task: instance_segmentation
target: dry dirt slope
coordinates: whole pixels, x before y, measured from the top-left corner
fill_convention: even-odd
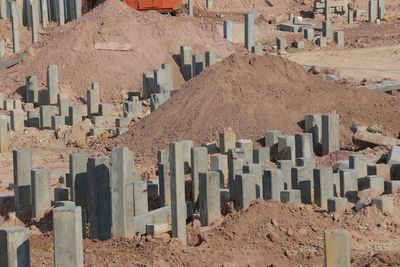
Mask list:
[[[107,144],[108,148],[117,145],[128,145],[131,149],[147,159],[155,159],[157,149],[165,149],[169,142],[185,139],[195,140],[195,144],[201,144],[208,141],[218,140],[218,132],[225,127],[232,127],[237,134],[238,138],[249,138],[255,141],[263,136],[266,130],[280,130],[290,135],[301,131],[299,124],[304,119],[304,115],[310,113],[325,113],[336,112],[340,115],[342,147],[351,142],[351,133],[349,128],[352,124],[359,125],[369,125],[375,123],[383,126],[388,134],[395,136],[400,128],[400,122],[397,118],[399,107],[399,98],[365,89],[347,87],[323,80],[308,73],[299,65],[283,58],[275,56],[250,56],[235,54],[207,69],[182,87],[169,101],[145,119],[130,127],[129,132]]]

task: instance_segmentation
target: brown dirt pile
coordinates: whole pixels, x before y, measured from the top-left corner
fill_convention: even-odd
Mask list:
[[[220,36],[215,25],[203,20],[189,17],[172,17],[153,12],[144,13],[135,11],[119,0],[108,0],[81,18],[56,29],[49,37],[32,46],[30,50],[30,56],[25,58],[24,62],[10,69],[0,72],[0,90],[12,93],[19,87],[25,85],[25,77],[31,75],[37,75],[43,88],[46,80],[46,69],[49,64],[58,64],[60,91],[75,99],[82,97],[86,98],[86,90],[90,88],[91,82],[95,81],[100,82],[102,99],[108,101],[121,95],[120,90],[133,91],[142,91],[142,73],[157,68],[161,68],[161,63],[173,63],[175,70],[175,85],[177,87],[184,82],[177,64],[174,60],[174,55],[179,54],[181,45],[191,45],[194,53],[203,53],[207,50],[216,50],[219,57],[223,58],[234,52],[234,45]],[[95,50],[95,43],[105,43],[114,42],[132,45],[132,51]]]
[[[400,122],[397,118],[399,97],[360,88],[352,88],[323,80],[308,73],[299,65],[277,56],[250,56],[235,54],[210,67],[182,87],[170,100],[149,116],[132,126],[129,132],[110,142],[109,147],[120,145],[128,146],[140,156],[144,156],[146,160],[155,159],[157,149],[167,149],[169,142],[185,139],[194,140],[195,144],[200,145],[206,142],[218,140],[218,133],[228,127],[232,127],[238,138],[247,138],[255,141],[263,137],[266,130],[281,130],[287,135],[302,132],[301,124],[305,114],[314,113],[328,113],[336,111],[340,116],[341,130],[341,147],[348,147],[351,143],[352,134],[349,128],[352,124],[359,125],[370,125],[375,123],[384,127],[386,133],[392,136],[396,135],[400,126]]]

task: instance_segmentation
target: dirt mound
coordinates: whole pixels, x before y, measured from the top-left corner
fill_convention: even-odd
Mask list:
[[[108,0],[81,18],[56,29],[49,37],[32,46],[30,50],[30,56],[25,58],[23,63],[0,73],[0,90],[14,93],[17,88],[25,84],[25,77],[31,75],[38,75],[40,85],[44,87],[46,79],[46,69],[49,64],[58,64],[60,91],[75,99],[86,96],[86,91],[93,81],[100,82],[102,99],[108,101],[121,95],[120,90],[133,91],[142,91],[142,73],[156,68],[160,68],[162,63],[173,63],[175,70],[175,84],[176,88],[184,81],[175,60],[181,45],[191,45],[194,53],[203,53],[207,50],[216,50],[219,57],[223,58],[234,52],[234,45],[221,37],[214,25],[206,21],[190,17],[172,17],[153,12],[144,13],[135,11],[119,0]],[[132,47],[132,51],[95,50],[95,43],[115,42]]]
[[[399,97],[360,88],[353,88],[320,79],[307,72],[299,65],[277,56],[250,56],[235,54],[208,68],[202,73],[187,83],[165,104],[149,116],[131,127],[129,132],[111,142],[108,146],[127,145],[140,155],[149,158],[155,159],[157,149],[166,149],[169,142],[185,139],[191,139],[198,145],[211,141],[218,140],[218,134],[223,128],[232,127],[238,138],[247,138],[255,141],[263,137],[266,130],[281,130],[287,134],[294,134],[302,131],[301,125],[305,114],[337,112],[340,116],[341,146],[348,147],[351,143],[352,134],[349,128],[352,124],[359,125],[368,125],[376,123],[384,127],[386,133],[395,136],[400,126],[400,122],[396,117],[398,110]]]

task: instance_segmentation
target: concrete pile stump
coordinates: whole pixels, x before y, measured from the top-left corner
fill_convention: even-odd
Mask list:
[[[53,110],[53,106],[47,105],[43,106],[40,106],[40,128],[41,130],[46,129],[52,129],[52,120]]]
[[[366,177],[368,174],[368,168],[367,166],[368,164],[366,156],[362,155],[350,155],[349,158],[349,167],[350,169],[354,169],[356,173],[356,177],[357,179]]]
[[[28,1],[30,16],[31,22],[30,20],[32,35],[32,43],[36,43],[38,40],[38,29],[39,19],[38,10],[37,8],[34,0],[29,0],[31,1]]]
[[[256,199],[263,197],[264,193],[263,192],[263,179],[264,169],[261,167],[264,167],[260,164],[247,164],[243,165],[243,173],[249,173],[254,175],[254,182],[256,194]]]
[[[166,150],[158,150],[157,155],[158,163],[165,163],[169,162],[169,152]]]
[[[284,190],[280,192],[280,199],[282,203],[289,203],[293,204],[297,206],[301,206],[301,195],[300,190]]]
[[[198,204],[199,198],[199,174],[208,171],[208,151],[206,147],[192,147],[191,150],[191,166],[192,188],[192,202],[194,205],[194,207],[197,207],[199,203]],[[217,188],[219,191],[219,186]]]
[[[29,232],[29,228],[23,227],[12,227],[10,228],[0,228],[0,266],[8,267],[12,267],[16,266],[21,267],[30,267],[30,251]]]
[[[316,39],[316,41],[317,45],[321,48],[323,48],[327,46],[327,41],[326,37],[322,37],[322,35],[320,38]]]
[[[236,210],[240,210],[249,208],[250,202],[256,199],[256,194],[255,185],[254,181],[255,179],[253,174],[237,174],[235,178],[234,193],[234,201]]]
[[[3,115],[0,115],[0,153],[3,153],[8,152],[8,135],[7,116]]]
[[[58,114],[59,116],[68,117],[69,115],[70,100],[67,98],[63,98],[59,93],[58,97],[58,101],[57,103],[59,112]]]
[[[6,99],[3,101],[4,109],[7,111],[12,111],[14,108],[14,102],[15,101]]]
[[[195,54],[197,55],[193,55],[193,60],[192,58],[193,64],[193,77],[197,76],[198,75],[203,71],[204,67],[204,58],[202,54]]]
[[[87,211],[88,209],[87,199],[88,191],[88,185],[87,162],[87,156],[83,153],[70,153],[69,156],[69,174],[70,180],[67,179],[67,185],[71,191],[71,200],[75,201],[76,205]]]
[[[323,37],[332,38],[333,34],[332,33],[332,25],[330,21],[323,21],[322,23],[323,33]]]
[[[331,114],[327,115],[323,115],[322,118],[322,151],[324,155],[326,155],[332,152],[338,151],[340,150],[339,137],[340,136],[339,129],[339,115],[335,114]]]
[[[236,136],[232,129],[228,128],[229,129],[223,129],[225,130],[221,133],[219,133],[219,140],[220,152],[223,153],[228,153],[229,149],[234,149],[236,144]]]
[[[311,204],[312,202],[312,197],[313,179],[313,175],[309,168],[305,167],[293,167],[291,170],[291,174],[292,184],[291,182],[292,189],[296,189],[300,190],[301,196],[301,202],[307,204]]]
[[[16,1],[10,1],[11,9],[11,13],[12,31],[13,51],[14,53],[18,53],[20,51],[19,36],[19,28],[18,30],[19,21],[16,3]]]
[[[82,212],[80,207],[76,206],[69,207],[65,206],[66,207],[58,207],[53,210],[54,245],[54,266],[70,266],[83,267],[84,265],[83,255],[82,226]]]
[[[363,178],[359,178],[358,181],[358,190],[361,191],[367,189],[371,189],[380,194],[384,192],[384,178],[380,176],[374,175],[370,175]]]
[[[160,66],[166,71],[166,80],[169,90],[173,90],[174,88],[174,73],[173,64],[170,64],[164,63]]]
[[[160,185],[160,205],[161,207],[170,205],[171,203],[171,196],[170,177],[171,177],[170,172],[170,166],[169,162],[166,162],[162,163],[158,163],[159,187]]]
[[[368,18],[368,20],[370,23],[374,23],[376,22],[377,12],[377,1],[375,0],[369,0]]]
[[[267,131],[266,130],[264,139],[265,145],[265,147],[269,147],[270,151],[270,160],[272,161],[276,161],[278,158],[278,137],[282,135],[281,132],[282,131],[273,130],[275,131]]]
[[[58,100],[57,97],[59,92],[58,83],[58,69],[57,65],[49,65],[47,69],[47,104],[50,105],[56,105]]]
[[[31,206],[32,202],[31,191],[31,180],[32,158],[32,153],[30,149],[18,149],[13,151],[13,160],[14,182],[14,199],[15,201],[14,206],[17,211]]]
[[[386,182],[385,182],[384,186],[385,192],[384,190],[385,194],[394,194],[398,192],[399,192],[400,188],[400,181],[392,181],[394,180]]]
[[[56,0],[57,4],[57,16],[58,26],[64,25],[65,23],[65,13],[64,4],[63,0]]]
[[[130,238],[135,234],[133,230],[134,202],[133,204],[134,197],[133,178],[131,174],[133,167],[134,157],[134,153],[125,147],[116,147],[112,149],[111,164],[111,203],[112,207],[111,211],[112,221],[112,235],[116,237],[125,237]]]
[[[132,118],[143,117],[143,110],[142,103],[140,102],[125,102],[123,105],[123,116],[126,117]]]
[[[291,172],[291,168],[295,166],[291,160],[278,160],[277,162],[277,166],[282,172],[282,177],[284,184],[284,189],[292,189]]]
[[[332,173],[332,169],[330,168],[315,168],[313,174],[314,172],[314,200],[316,205],[324,209],[327,209],[327,199],[333,197],[333,188]]]
[[[264,148],[258,149],[253,149],[253,163],[260,164],[269,164],[271,160],[270,159],[270,148],[268,147]]]
[[[280,201],[280,192],[284,190],[284,183],[282,177],[283,175],[281,170],[279,169],[269,169],[271,170],[266,170],[264,171],[263,180],[263,196],[264,200],[272,199],[275,200]]]
[[[295,136],[284,135],[278,137],[278,160],[291,160],[294,165],[296,156],[295,147]]]
[[[69,201],[70,199],[70,188],[55,188],[54,191],[54,201]]]
[[[350,255],[350,239],[349,232],[344,229],[326,229],[324,232],[325,261],[325,266],[340,267],[350,267],[351,258]]]
[[[213,51],[206,51],[205,54],[205,66],[208,67],[218,62],[218,59],[216,51],[212,50]]]
[[[246,139],[242,139],[237,141],[236,140],[235,147],[238,148],[242,148],[244,149],[245,157],[245,161],[248,163],[253,163],[253,144],[251,140]]]
[[[229,20],[225,20],[224,23],[224,39],[225,37],[228,41],[233,42],[233,21]]]
[[[295,146],[296,158],[303,158],[301,157],[308,158],[312,158],[313,156],[313,138],[311,133],[304,133],[302,134],[295,134]]]
[[[82,121],[82,111],[81,106],[70,106],[69,109],[69,125],[73,126],[78,124],[78,123]]]
[[[340,180],[340,196],[342,197],[346,197],[350,202],[354,202],[357,200],[358,190],[358,181],[356,175],[357,175],[355,170],[353,169],[342,169],[344,170],[339,170]]]
[[[334,38],[335,42],[339,45],[337,46],[344,47],[344,32],[342,31],[336,31],[338,32],[334,32]]]
[[[149,98],[151,94],[155,93],[155,85],[154,76],[154,72],[144,72],[142,77],[143,83],[143,96],[145,99]]]
[[[314,38],[314,29],[310,28],[304,28],[304,38],[307,40],[312,41]]]
[[[372,198],[371,200],[371,204],[375,206],[384,213],[393,214],[393,198],[391,197],[381,197],[379,198]]]
[[[170,167],[171,177],[170,183],[171,189],[171,206],[172,228],[172,236],[180,239],[185,246],[187,242],[186,231],[186,218],[185,213],[186,207],[185,203],[184,172],[184,151],[182,142],[173,142],[175,143],[170,143],[169,148]]]
[[[22,101],[19,99],[14,99],[13,102],[13,106],[14,110],[18,109],[22,109]]]
[[[148,213],[148,189],[147,182],[142,180],[138,180],[136,178],[133,184],[133,193],[134,215],[137,216]],[[139,177],[139,173],[137,171],[137,177]]]
[[[87,90],[87,115],[90,117],[94,116],[99,114],[100,94],[100,90]]]
[[[63,116],[54,116],[54,114],[51,118],[51,129],[54,130],[55,130],[65,125],[65,117]]]
[[[5,98],[5,94],[4,92],[0,92],[0,109],[5,109],[5,103],[4,105]]]
[[[287,44],[286,39],[279,37],[277,37],[276,40],[277,49],[281,51],[286,50],[287,46]]]
[[[245,23],[244,28],[245,26],[244,32],[245,38],[244,36],[245,43],[245,47],[248,51],[252,51],[252,48],[255,44],[255,35],[254,18],[254,14],[245,14]]]
[[[110,157],[98,156],[96,157],[89,157],[88,162],[88,213],[89,222],[91,226],[90,231],[90,238],[104,240],[111,238],[111,206],[110,173]]]
[[[26,102],[29,103],[38,103],[38,81],[37,76],[28,76],[26,79],[25,89],[26,93]]]
[[[223,154],[217,154],[219,155],[214,155],[210,157],[210,169],[213,170],[221,170],[224,176],[224,179],[228,177],[229,170],[228,167],[228,156]]]
[[[348,11],[348,24],[352,24],[354,21],[354,11],[350,9]]]
[[[11,122],[11,129],[16,132],[20,133],[23,132],[24,128],[24,114],[23,110],[19,109],[15,110],[11,110],[10,112]]]
[[[243,169],[243,165],[245,164],[245,156],[244,149],[240,148],[236,148],[234,149],[230,149],[228,152],[228,185],[231,196],[231,199],[233,199],[235,193],[234,192],[235,183],[236,175],[242,173]]]
[[[327,201],[327,208],[328,212],[335,212],[340,213],[344,212],[347,207],[348,203],[348,202],[347,198],[343,198],[339,197],[340,198],[333,197],[335,198],[328,198]]]
[[[203,226],[207,226],[221,217],[221,210],[220,203],[221,203],[219,186],[220,182],[220,177],[219,172],[213,171],[207,171],[199,173],[199,188],[200,192],[199,196],[200,212],[200,221]]]
[[[168,83],[167,78],[167,73],[166,69],[155,69],[154,72],[155,91],[157,93],[161,93],[166,91],[170,91],[171,89]]]
[[[184,80],[186,81],[190,80],[193,76],[192,69],[192,48],[189,46],[181,46],[180,50],[181,56],[180,54],[181,71],[183,75]]]
[[[32,218],[38,220],[41,218],[43,218],[47,210],[51,208],[51,188],[50,175],[50,171],[46,169],[37,169],[31,171],[31,179],[32,201]]]
[[[112,116],[113,110],[112,104],[104,103],[103,104],[99,104],[99,108],[100,116],[107,117],[108,117]]]

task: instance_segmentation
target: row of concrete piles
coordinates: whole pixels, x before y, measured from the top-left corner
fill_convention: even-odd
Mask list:
[[[49,20],[57,21],[59,25],[62,25],[69,21],[79,18],[82,14],[82,2],[79,0],[68,1],[64,0],[41,1],[37,0],[12,0],[8,1],[0,1],[0,18],[6,20],[10,20],[12,24],[12,31],[13,53],[20,53],[19,36],[19,31],[18,26],[23,25],[29,27],[32,33],[32,43],[38,42],[39,25],[41,22],[42,27],[46,29]],[[0,58],[4,56],[5,47],[5,43],[3,40],[0,44]]]

